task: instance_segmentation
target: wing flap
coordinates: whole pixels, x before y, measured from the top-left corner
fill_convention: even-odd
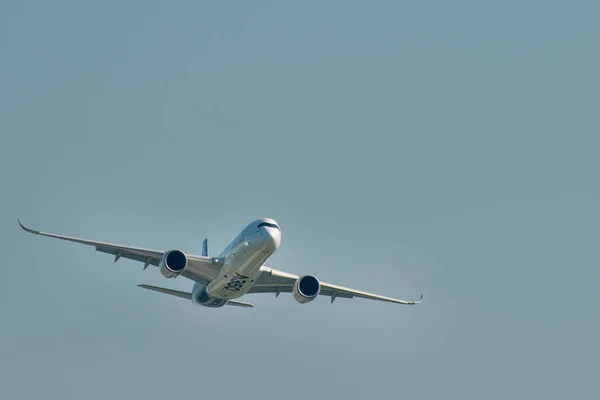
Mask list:
[[[140,255],[121,250],[117,250],[113,248],[100,247],[96,247],[96,251],[104,253],[113,255],[113,256],[121,258],[121,257],[140,262],[144,263],[148,262],[149,265],[159,266],[158,265],[160,261],[160,258],[149,257],[145,257]]]

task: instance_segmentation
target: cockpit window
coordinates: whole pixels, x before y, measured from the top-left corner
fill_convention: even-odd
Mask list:
[[[261,222],[263,223],[258,224],[257,228],[264,227],[269,227],[274,228],[278,230],[279,230],[279,228],[276,224],[265,222]]]

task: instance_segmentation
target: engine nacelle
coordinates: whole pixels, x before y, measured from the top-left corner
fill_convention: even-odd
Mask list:
[[[315,299],[318,295],[320,291],[321,286],[319,280],[315,277],[310,275],[306,275],[297,279],[294,285],[293,289],[292,294],[296,301],[303,304],[311,301]]]
[[[187,266],[188,259],[186,255],[182,251],[178,250],[171,250],[164,253],[159,264],[159,269],[162,275],[167,278],[174,278],[178,276],[183,273]]]

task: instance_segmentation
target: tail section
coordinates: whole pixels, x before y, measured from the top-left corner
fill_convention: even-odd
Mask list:
[[[202,254],[200,255],[208,257],[208,246],[207,239],[204,239],[202,247]]]

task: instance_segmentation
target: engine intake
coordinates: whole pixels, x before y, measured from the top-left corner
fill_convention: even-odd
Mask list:
[[[299,278],[295,283],[293,289],[292,294],[296,301],[303,304],[311,301],[315,299],[318,295],[320,291],[321,286],[319,280],[315,277],[310,275],[306,275]]]
[[[187,257],[182,251],[178,250],[171,250],[164,253],[159,264],[159,269],[162,275],[167,278],[174,278],[178,276],[184,272],[187,266]]]

